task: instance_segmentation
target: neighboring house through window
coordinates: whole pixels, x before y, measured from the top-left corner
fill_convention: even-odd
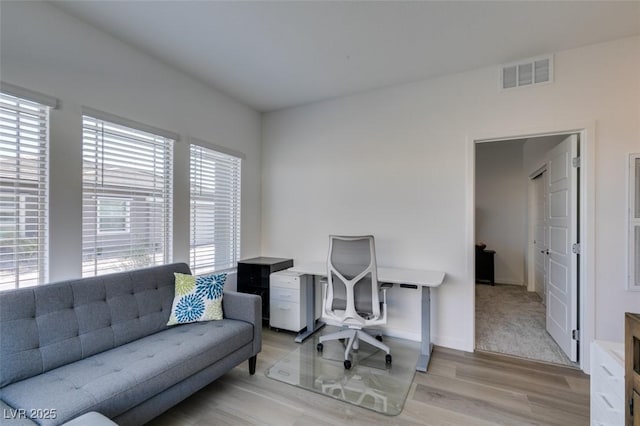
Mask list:
[[[131,199],[98,197],[97,200],[97,215],[98,225],[97,230],[98,234],[121,233],[130,233],[130,209]]]

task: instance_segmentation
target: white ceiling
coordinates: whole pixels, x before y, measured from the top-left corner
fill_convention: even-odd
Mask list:
[[[395,1],[382,2],[292,1],[224,2],[184,1],[55,1],[57,6],[75,16],[207,83],[260,111],[269,111],[349,94],[492,65],[628,36],[640,33],[640,1],[622,2],[493,2],[477,1],[413,2]]]

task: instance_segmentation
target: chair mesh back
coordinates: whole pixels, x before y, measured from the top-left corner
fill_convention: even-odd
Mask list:
[[[337,238],[333,238],[332,250],[330,254],[330,260],[334,268],[347,279],[352,279],[362,272],[369,266],[371,259],[370,240],[368,236],[361,239],[351,240],[344,240]],[[372,281],[371,274],[368,274],[354,286],[355,306],[357,312],[369,314],[373,312],[372,307]],[[346,288],[343,282],[333,273],[332,278],[334,296],[332,308],[342,310],[346,308]]]

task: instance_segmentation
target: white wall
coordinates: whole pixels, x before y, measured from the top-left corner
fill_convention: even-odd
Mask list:
[[[481,143],[476,146],[476,215],[475,240],[485,242],[487,249],[496,250],[494,261],[495,271],[495,279],[496,283],[521,285],[525,284],[524,264],[527,232],[526,227],[526,182],[522,177],[523,163],[523,150],[524,140]]]
[[[595,147],[595,244],[595,292],[589,296],[595,301],[595,316],[584,327],[595,327],[590,337],[621,341],[623,337],[623,311],[640,311],[640,293],[625,292],[625,218],[627,153],[640,149],[640,36],[557,53],[555,57],[555,81],[551,84],[502,92],[498,90],[498,66],[384,89],[267,114],[263,126],[262,254],[293,257],[296,262],[323,259],[326,255],[328,233],[373,233],[377,237],[379,264],[447,271],[446,283],[435,292],[432,329],[436,344],[469,350],[473,350],[474,281],[466,242],[472,226],[465,220],[472,209],[467,165],[474,163],[470,140],[488,135],[524,135],[530,129],[556,129],[560,126],[593,126]],[[406,305],[398,318],[391,312],[391,327],[399,334],[419,336],[419,300],[407,291],[394,289],[394,309],[399,312],[401,303]]]
[[[87,106],[181,134],[183,140],[175,145],[174,228],[174,261],[189,261],[189,151],[187,135],[244,153],[247,157],[242,166],[242,255],[246,257],[258,255],[260,250],[260,210],[261,206],[260,139],[261,116],[255,111],[100,31],[64,13],[47,3],[33,2],[3,2],[1,13],[0,77],[3,81],[54,96],[61,100],[61,108],[52,112],[50,140],[51,191],[50,200],[50,281],[81,276],[81,106]]]
[[[565,139],[568,135],[555,135],[553,136],[549,136],[529,138],[525,141],[523,148],[523,177],[528,180],[530,175],[543,167],[548,160],[547,153]]]

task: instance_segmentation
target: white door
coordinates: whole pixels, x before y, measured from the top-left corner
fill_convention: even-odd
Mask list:
[[[533,179],[534,200],[533,211],[533,221],[534,231],[533,235],[534,257],[535,261],[534,268],[534,290],[541,298],[544,304],[546,304],[546,276],[547,258],[546,253],[547,249],[546,210],[546,178],[547,174],[545,170],[539,175]]]
[[[572,252],[572,245],[577,242],[578,231],[577,226],[578,209],[577,200],[578,191],[577,184],[577,168],[572,166],[572,159],[577,157],[578,143],[577,135],[571,135],[548,153],[547,175],[547,215],[546,219],[547,231],[547,279],[546,283],[547,297],[547,310],[546,326],[549,333],[572,361],[577,361],[577,341],[573,339],[572,331],[577,328],[577,255]]]

